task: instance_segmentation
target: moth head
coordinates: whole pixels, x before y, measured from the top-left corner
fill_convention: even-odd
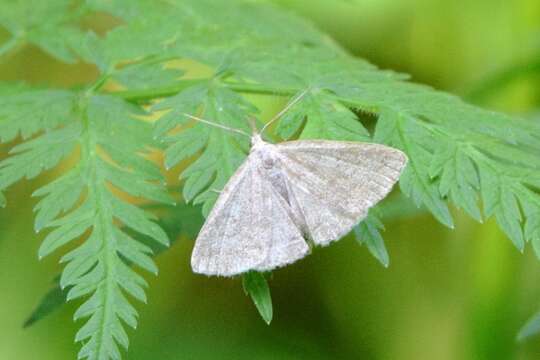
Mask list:
[[[255,131],[251,137],[251,151],[253,151],[266,143],[262,138],[260,134],[256,132]]]

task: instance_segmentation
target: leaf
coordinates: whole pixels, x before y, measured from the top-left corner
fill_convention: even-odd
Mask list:
[[[184,72],[178,69],[168,68],[160,62],[144,62],[129,65],[115,72],[113,76],[114,79],[124,86],[128,88],[145,89],[174,84],[183,74]]]
[[[409,158],[409,162],[402,174],[400,180],[401,189],[405,194],[413,199],[417,206],[423,205],[427,207],[439,221],[448,226],[453,228],[453,221],[447,206],[439,192],[437,183],[433,181],[429,175],[429,170],[433,155],[433,149],[436,145],[427,132],[413,121],[392,112],[386,112],[381,115],[376,127],[374,137],[374,141],[385,143],[405,151]]]
[[[74,42],[74,38],[81,38],[83,33],[80,29],[75,26],[76,21],[83,15],[84,9],[79,5],[75,8],[72,1],[68,0],[53,0],[45,2],[20,0],[0,3],[0,25],[7,29],[18,42],[28,42],[39,47],[50,55],[65,62],[72,63],[76,60],[69,43]]]
[[[370,252],[384,267],[388,267],[390,262],[388,253],[385,246],[384,241],[379,231],[384,229],[384,226],[377,216],[370,214],[367,218],[354,228],[354,232],[357,241],[361,244],[365,244]]]
[[[13,147],[10,153],[14,155],[0,162],[0,168],[3,172],[0,176],[0,189],[4,189],[22,178],[31,179],[37,176],[43,171],[54,167],[73,150],[77,138],[80,134],[80,127],[76,126],[72,126],[61,129],[50,131],[42,136],[22,144]]]
[[[516,185],[511,183],[495,169],[481,164],[480,171],[480,177],[482,185],[482,197],[484,204],[484,210],[487,216],[495,215],[496,218],[503,231],[507,234],[517,248],[523,253],[525,243],[525,239],[521,222],[522,218],[517,199],[512,189]],[[525,205],[528,203],[525,200]]]
[[[11,85],[8,93],[0,97],[0,142],[8,142],[13,140],[20,135],[23,139],[27,139],[41,131],[54,129],[65,123],[74,116],[74,109],[76,98],[76,94],[70,91],[49,89],[22,89],[16,85]]]
[[[179,27],[172,22],[163,22],[163,18],[154,17],[151,12],[141,17],[138,21],[133,21],[128,24],[114,28],[102,37],[91,31],[86,32],[82,37],[74,37],[70,45],[74,50],[84,61],[96,65],[102,74],[114,75],[117,79],[130,82],[129,76],[132,66],[136,66],[145,73],[142,78],[159,74],[162,79],[167,74],[171,74],[172,70],[166,71],[160,66],[160,62],[156,61],[153,66],[145,61],[152,60],[167,59],[167,42],[174,38]],[[140,84],[140,80],[136,80],[131,84]],[[158,85],[164,81],[156,81]],[[132,63],[126,66],[126,62]]]
[[[143,207],[159,215],[158,225],[162,227],[173,245],[181,236],[191,238],[195,237],[202,225],[203,220],[200,208],[181,204],[174,206],[155,203],[157,204],[149,204]],[[158,244],[148,236],[133,232],[126,228],[122,229],[134,239],[123,238],[130,243],[128,247],[121,244],[119,252],[129,265],[134,263],[151,272],[156,269],[154,264],[146,255],[153,257],[166,250],[168,248]],[[67,286],[63,291],[60,286],[60,281],[55,281],[55,285],[40,300],[34,310],[25,322],[24,327],[29,327],[42,320],[61,307],[65,304],[67,294],[71,287]],[[141,251],[133,251],[132,246]],[[136,257],[141,259],[129,259],[133,256]]]
[[[478,204],[478,198],[477,194],[480,187],[480,182],[478,173],[472,159],[467,156],[467,154],[454,143],[448,143],[444,143],[437,149],[430,166],[430,174],[431,178],[438,178],[439,186],[439,193],[444,197],[448,197],[459,207],[463,209],[472,217],[481,223],[482,217]]]
[[[282,138],[289,139],[298,132],[305,119],[306,121],[300,135],[301,138],[314,139],[327,139],[351,141],[365,141],[369,139],[369,134],[359,121],[354,113],[349,109],[343,105],[329,93],[319,90],[314,90],[307,93],[298,104],[291,108],[283,117],[280,122],[277,132]]]
[[[245,294],[250,296],[263,320],[269,325],[271,323],[273,316],[273,310],[270,292],[267,282],[263,274],[252,271],[243,275],[242,280],[244,290]]]
[[[168,236],[143,210],[118,198],[118,191],[137,197],[165,203],[173,203],[163,186],[164,181],[156,165],[143,157],[154,144],[150,124],[133,116],[143,113],[141,109],[114,97],[95,95],[86,98],[77,110],[80,116],[53,123],[57,127],[12,148],[11,155],[0,163],[0,190],[5,188],[24,177],[30,178],[55,165],[64,157],[73,153],[76,147],[80,148],[80,159],[72,169],[53,182],[36,191],[34,195],[43,197],[36,207],[37,216],[36,229],[52,228],[41,245],[39,253],[41,258],[87,233],[82,244],[62,257],[65,267],[60,279],[60,287],[67,290],[67,301],[87,297],[75,315],[76,319],[89,318],[75,338],[85,342],[78,357],[92,359],[119,358],[118,345],[126,347],[128,343],[123,328],[123,322],[135,328],[137,313],[128,301],[127,294],[145,303],[145,281],[125,263],[129,260],[139,267],[155,273],[157,269],[149,256],[152,250],[138,242],[123,229],[117,228],[119,223],[162,244],[168,244]],[[47,303],[48,297],[45,304],[37,310],[36,318],[50,312],[56,303]],[[58,107],[57,113],[68,114],[64,108]],[[43,123],[31,130],[44,129]],[[76,105],[65,103],[71,110]],[[114,192],[110,185],[117,187]]]
[[[537,335],[540,331],[540,313],[537,313],[529,319],[525,325],[521,328],[517,336],[517,341],[523,342],[523,341],[527,340],[531,337]]]
[[[33,325],[45,317],[51,314],[65,303],[66,299],[67,290],[62,290],[60,286],[56,285],[49,290],[40,302],[39,304],[25,321],[23,325],[24,328],[27,328]]]
[[[215,190],[220,190],[224,187],[226,182],[244,160],[247,152],[249,139],[200,122],[188,121],[184,113],[196,114],[217,124],[249,132],[248,118],[257,110],[237,94],[220,85],[208,84],[189,88],[170,98],[156,105],[153,110],[170,110],[156,123],[156,135],[171,134],[163,139],[170,144],[165,153],[165,162],[167,169],[200,152],[200,156],[186,167],[180,177],[185,180],[183,191],[184,200],[203,204],[203,213],[208,213],[217,196]],[[185,127],[184,131],[177,131],[179,127]]]

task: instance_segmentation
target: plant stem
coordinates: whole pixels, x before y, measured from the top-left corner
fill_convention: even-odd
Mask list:
[[[109,78],[109,74],[107,73],[102,75],[88,88],[87,93],[89,94],[93,93],[97,91],[103,87]]]
[[[503,69],[493,74],[466,92],[465,98],[475,102],[481,102],[490,96],[497,93],[517,79],[540,73],[540,53],[536,53],[535,56],[528,60]]]
[[[145,89],[139,90],[132,90],[113,92],[111,94],[121,97],[126,100],[132,102],[141,102],[174,95],[188,87],[199,84],[212,81],[212,78],[197,78],[195,79],[187,79],[178,81],[176,84],[158,88]],[[232,90],[245,93],[263,94],[270,95],[291,95],[297,92],[298,89],[273,88],[259,84],[253,83],[243,83],[232,81],[222,81],[221,83]]]

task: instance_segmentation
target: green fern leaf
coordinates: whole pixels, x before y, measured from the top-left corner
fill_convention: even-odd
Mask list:
[[[273,316],[273,309],[270,291],[267,281],[263,274],[251,271],[243,275],[242,280],[244,290],[245,294],[250,296],[260,315],[267,324],[271,323]]]
[[[142,20],[136,21],[115,28],[102,37],[90,30],[79,37],[73,37],[70,45],[74,52],[84,61],[97,67],[105,80],[112,79],[126,87],[133,87],[141,89],[152,88],[172,83],[184,73],[180,70],[165,67],[166,62],[172,58],[167,52],[167,41],[174,37],[176,30],[171,23],[163,23],[163,18],[151,21],[151,13],[144,16]],[[157,25],[161,23],[161,28]]]
[[[368,217],[353,229],[357,240],[361,244],[365,244],[370,252],[384,267],[388,267],[390,263],[389,256],[385,246],[384,241],[379,231],[384,229],[384,226],[378,217],[372,214],[374,210],[372,210]]]
[[[329,93],[320,90],[316,91],[311,91],[305,95],[303,99],[284,115],[276,131],[282,138],[289,139],[295,135],[303,125],[300,137],[308,139],[327,139],[351,141],[365,141],[369,139],[369,134],[359,121],[354,113],[348,108],[343,105]]]
[[[531,337],[537,335],[540,331],[540,312],[539,312],[529,319],[525,325],[521,328],[517,336],[517,340],[521,342],[527,340]]]
[[[157,203],[151,203],[142,207],[159,215],[158,223],[164,230],[171,241],[171,245],[182,236],[192,238],[196,236],[202,224],[202,220],[201,211],[199,207],[190,206],[186,204],[180,204],[176,206],[165,205]],[[157,273],[157,269],[153,261],[148,257],[157,255],[169,248],[161,245],[148,236],[132,231],[125,227],[122,229],[137,241],[127,239],[128,246],[122,243],[118,245],[122,248],[118,251],[126,262],[131,265],[135,263],[144,269],[153,273]],[[36,307],[25,321],[24,327],[29,327],[42,320],[65,304],[67,295],[71,287],[64,284],[63,290],[60,285],[60,276],[58,276],[53,286],[40,300]],[[126,235],[121,234],[122,238]]]
[[[62,90],[46,90],[22,89],[16,85],[6,86],[6,94],[0,98],[0,142],[8,142],[13,140],[20,135],[23,139],[27,139],[41,131],[54,129],[74,117],[74,108],[76,101],[76,96],[73,92]]]
[[[173,84],[183,75],[183,71],[165,67],[158,59],[151,62],[136,63],[125,67],[115,72],[112,78],[117,81],[122,85],[128,88],[145,89],[158,87]]]
[[[478,204],[478,198],[477,193],[480,187],[480,182],[477,170],[472,160],[454,143],[442,143],[433,157],[429,172],[432,179],[439,178],[439,192],[442,197],[446,197],[452,200],[452,202],[465,211],[476,220],[482,222],[482,216]]]
[[[40,137],[18,145],[14,147],[11,151],[12,156],[0,162],[0,190],[5,189],[22,178],[31,179],[35,177],[45,170],[49,169],[55,166],[74,149],[77,139],[80,135],[82,129],[76,124],[61,129],[49,131]]]
[[[12,41],[9,47],[13,47],[27,42],[37,46],[52,56],[65,62],[72,63],[76,60],[69,43],[82,36],[82,31],[76,27],[76,22],[84,13],[84,7],[73,8],[73,2],[69,0],[54,0],[45,2],[20,0],[0,3],[0,25],[10,32],[12,36]],[[6,52],[11,49],[5,48]]]
[[[371,109],[381,113],[375,132],[375,140],[401,148],[408,154],[410,161],[400,180],[401,189],[418,204],[423,204],[443,223],[451,226],[451,218],[446,205],[446,199],[450,200],[477,219],[482,219],[476,203],[479,194],[482,200],[485,217],[495,216],[502,229],[519,249],[523,249],[525,242],[534,239],[535,227],[534,214],[539,210],[538,193],[532,189],[538,188],[538,178],[540,146],[537,125],[531,122],[517,121],[506,116],[482,110],[463,103],[457,98],[421,86],[399,83],[381,83],[362,89],[362,103],[354,101],[356,105],[366,107],[368,102],[372,104]],[[533,217],[532,224],[525,228],[530,223],[529,214]],[[522,213],[521,208],[527,208],[527,214]],[[346,96],[353,96],[350,88]]]
[[[76,340],[85,342],[79,354],[79,358],[98,359],[119,358],[118,344],[127,348],[128,342],[122,322],[136,328],[136,310],[128,303],[125,293],[146,303],[144,292],[147,283],[129,267],[122,258],[128,259],[140,267],[156,271],[155,266],[148,256],[150,249],[140,245],[130,236],[115,226],[115,219],[136,231],[164,244],[168,243],[167,235],[144,211],[119,199],[106,185],[111,184],[128,194],[158,201],[170,201],[168,196],[155,181],[162,182],[157,171],[147,171],[152,166],[144,160],[134,161],[132,153],[148,151],[146,147],[153,145],[149,133],[150,125],[142,121],[135,121],[132,115],[139,110],[117,99],[105,96],[96,96],[89,99],[81,149],[82,161],[80,169],[76,169],[82,177],[88,192],[84,203],[76,210],[48,226],[56,226],[68,217],[79,212],[76,217],[82,220],[73,231],[77,234],[89,223],[92,228],[90,236],[82,245],[63,257],[62,261],[68,263],[59,282],[62,287],[72,286],[67,295],[68,300],[91,294],[90,298],[81,306],[75,315],[76,319],[90,317],[77,334]],[[109,154],[113,161],[108,161],[97,153],[100,148],[104,151],[112,150]],[[73,234],[65,231],[63,237],[74,238]],[[74,219],[69,219],[68,223],[73,227]],[[51,235],[62,229],[62,224]]]
[[[487,216],[495,216],[498,223],[519,250],[523,252],[525,240],[521,223],[522,219],[518,204],[517,199],[513,191],[514,184],[509,183],[506,178],[495,169],[481,163],[480,174],[482,185],[482,197],[484,205],[484,211]]]
[[[400,179],[401,190],[415,202],[417,206],[424,205],[431,211],[438,220],[449,227],[453,227],[453,221],[447,206],[440,194],[436,182],[431,179],[429,172],[432,160],[432,150],[435,146],[434,142],[426,131],[409,118],[401,116],[393,112],[387,111],[378,120],[374,136],[374,141],[385,143],[405,151],[409,158],[409,164],[403,172]]]
[[[158,121],[156,129],[157,134],[169,133],[167,140],[170,144],[166,152],[165,164],[169,168],[190,157],[200,152],[200,156],[186,167],[181,176],[185,181],[183,189],[184,200],[203,204],[203,213],[207,214],[217,197],[216,191],[221,190],[245,157],[248,149],[249,139],[227,131],[187,119],[182,113],[197,114],[218,124],[249,132],[248,119],[256,110],[252,105],[245,101],[242,97],[222,86],[210,84],[188,88],[176,96],[167,99],[155,106],[153,110],[171,110]],[[169,131],[178,130],[178,126],[188,127],[185,130],[173,133]]]
[[[127,265],[127,261],[156,274],[157,269],[150,257],[152,250],[133,239],[129,234],[116,226],[117,222],[164,245],[168,245],[168,237],[148,213],[118,197],[116,190],[138,198],[171,203],[171,199],[163,188],[164,181],[157,167],[142,157],[154,144],[151,135],[151,124],[133,117],[142,114],[140,109],[114,97],[94,95],[87,98],[79,110],[80,116],[69,119],[55,119],[53,123],[46,122],[52,117],[50,108],[40,125],[18,130],[33,134],[42,129],[57,127],[14,147],[9,157],[0,163],[0,189],[4,189],[20,179],[34,177],[44,170],[55,166],[78,147],[82,156],[77,165],[58,179],[36,191],[34,195],[43,197],[36,207],[36,229],[52,228],[39,249],[39,257],[46,256],[68,243],[83,236],[89,235],[82,244],[64,256],[62,260],[66,265],[59,281],[61,288],[68,288],[67,300],[89,296],[75,315],[75,319],[90,318],[76,336],[77,341],[85,341],[78,357],[92,359],[116,359],[120,357],[118,346],[127,347],[128,343],[122,323],[136,327],[136,312],[127,299],[128,295],[144,302],[146,282]],[[54,112],[61,115],[70,114],[75,104],[65,101],[65,108],[56,107]],[[54,92],[45,98],[55,98]],[[66,97],[72,100],[78,97],[71,95]]]
[[[28,328],[55,311],[65,304],[66,300],[67,289],[62,290],[58,284],[56,284],[44,295],[39,304],[25,321],[23,325],[24,328]]]

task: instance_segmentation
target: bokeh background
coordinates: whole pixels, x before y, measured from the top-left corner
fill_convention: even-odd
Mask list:
[[[131,360],[236,359],[491,359],[536,359],[540,357],[540,336],[521,344],[515,341],[516,333],[526,320],[540,308],[540,264],[529,247],[521,255],[491,221],[480,225],[455,210],[456,230],[446,229],[422,211],[408,212],[397,209],[385,219],[387,229],[384,235],[390,255],[390,267],[385,269],[350,237],[317,252],[295,265],[275,272],[270,282],[274,303],[274,322],[268,327],[260,318],[250,300],[244,295],[239,280],[212,279],[191,274],[189,262],[193,239],[181,239],[157,259],[161,274],[156,278],[149,277],[149,305],[140,305],[140,324],[137,332],[131,332],[131,346],[126,358]],[[540,121],[540,2],[536,0],[275,0],[278,4],[310,19],[353,53],[383,67],[412,74],[414,80],[457,94],[476,104]],[[22,323],[49,287],[60,267],[54,258],[38,261],[37,250],[43,235],[34,233],[32,208],[36,201],[30,197],[32,190],[46,179],[20,183],[8,193],[9,207],[0,211],[0,360],[74,359],[78,346],[72,341],[78,325],[71,320],[76,304],[69,304],[29,329],[22,329]],[[79,64],[67,66],[53,60],[38,50],[28,47],[0,66],[0,80],[22,79],[36,83],[72,85],[94,78],[93,68]],[[259,103],[269,114],[283,106],[278,99],[266,99]],[[7,149],[0,147],[0,158]]]

